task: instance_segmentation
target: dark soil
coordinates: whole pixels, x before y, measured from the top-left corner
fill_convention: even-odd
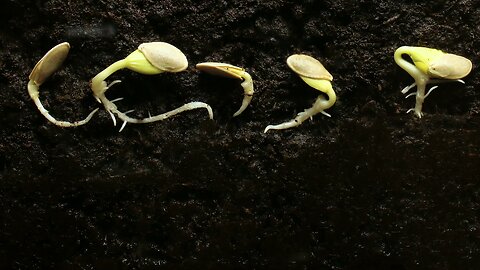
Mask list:
[[[1,5],[0,56],[0,269],[427,269],[480,269],[480,81],[478,68],[480,41],[480,2],[475,0],[397,1],[312,0],[308,1],[158,1],[148,0],[84,1],[4,0]],[[166,41],[183,50],[191,65],[185,73],[145,76],[125,69],[108,78],[124,80],[108,91],[109,98],[125,97],[118,105],[124,110],[135,109],[134,116],[141,117],[166,111],[191,101],[205,101],[213,107],[215,120],[209,120],[205,110],[190,111],[159,123],[127,126],[120,134],[103,108],[86,126],[66,129],[51,125],[38,111],[27,93],[28,75],[38,60],[53,46],[67,40],[72,48],[64,66],[40,88],[43,105],[58,119],[75,121],[99,106],[89,90],[89,80],[114,61],[124,58],[142,42]],[[414,105],[414,98],[405,99],[400,90],[414,81],[392,61],[395,49],[403,45],[429,46],[468,57],[475,65],[465,84],[454,83],[442,84],[425,102],[423,119],[404,113]],[[297,128],[263,134],[264,127],[288,120],[312,104],[318,94],[289,69],[284,60],[292,53],[306,53],[320,60],[334,77],[333,85],[339,100],[329,111],[331,119],[319,114]],[[242,102],[242,89],[238,81],[201,74],[194,69],[195,62],[218,61],[245,67],[254,79],[256,93],[250,106],[240,117],[231,118]]]

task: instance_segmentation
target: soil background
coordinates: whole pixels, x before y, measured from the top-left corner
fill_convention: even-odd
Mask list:
[[[25,1],[3,0],[0,12],[0,269],[480,269],[480,88],[479,69],[480,1],[471,0],[449,1],[352,1],[339,0],[281,1],[155,1],[151,0],[81,1]],[[38,111],[27,93],[28,76],[37,61],[52,47],[67,40],[72,48],[64,66],[42,85],[40,99],[53,116],[69,122],[84,118],[92,109],[100,107],[91,94],[89,80],[108,65],[127,56],[143,42],[166,41],[182,49],[189,61],[187,72],[146,76],[122,69],[107,80],[123,80],[106,92],[109,98],[125,97],[117,106],[137,117],[164,112],[191,101],[204,101],[214,108],[214,121],[208,119],[205,110],[190,111],[158,123],[127,126],[120,134],[103,108],[86,126],[66,129],[51,125]],[[414,80],[393,62],[394,49],[404,45],[433,47],[470,58],[475,66],[465,83],[444,83],[425,100],[423,119],[404,113],[415,104],[414,98],[405,99],[400,90]],[[331,118],[318,114],[295,129],[262,133],[265,126],[287,121],[312,104],[319,92],[308,87],[284,62],[292,53],[306,53],[320,60],[334,77],[333,85],[339,100],[329,111]],[[239,81],[202,74],[193,67],[196,62],[217,61],[244,67],[253,76],[256,93],[250,106],[238,117],[231,116],[240,106],[243,93]]]

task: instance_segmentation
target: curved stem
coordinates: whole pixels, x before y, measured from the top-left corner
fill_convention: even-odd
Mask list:
[[[48,120],[54,124],[61,127],[74,127],[83,125],[89,122],[90,120],[93,116],[98,110],[98,108],[92,111],[85,119],[73,122],[63,121],[56,120],[54,117],[49,114],[48,110],[45,109],[41,102],[39,98],[39,88],[35,83],[33,80],[30,80],[28,84],[28,91],[30,96],[36,105],[41,114]]]
[[[326,80],[322,80],[309,78],[305,77],[301,77],[303,81],[304,81],[310,86],[315,89],[316,89],[328,95],[326,96],[330,99],[326,100],[324,98],[322,103],[318,103],[318,109],[322,111],[329,108],[333,106],[336,101],[336,95],[332,87],[332,85],[330,81]],[[320,101],[319,100],[318,98],[316,104]]]
[[[320,108],[323,112],[323,110],[331,108],[335,103],[336,101],[336,95],[334,91],[331,87],[331,85],[330,84],[330,88],[326,89],[325,93],[327,94],[328,98],[328,100],[323,99],[322,103],[318,105],[322,107]],[[316,102],[317,103],[320,98],[324,98],[321,96],[320,95]]]
[[[239,115],[247,108],[251,101],[254,95],[244,94],[244,98],[243,98],[241,107],[233,114],[233,117],[235,117]]]
[[[425,97],[425,89],[427,84],[430,80],[429,76],[420,71],[416,66],[409,62],[403,59],[402,55],[405,54],[409,55],[410,51],[409,47],[405,46],[399,48],[395,51],[394,58],[395,62],[403,69],[411,75],[415,81],[415,84],[413,84],[409,87],[405,88],[401,93],[405,93],[412,87],[416,84],[417,88],[416,95],[416,102],[414,110],[415,113],[420,119],[423,115],[422,110],[423,104]]]
[[[99,98],[100,96],[104,94],[107,89],[105,80],[111,75],[115,72],[126,67],[128,62],[124,59],[117,61],[96,75],[91,81],[91,88],[95,96],[95,97]]]
[[[275,130],[286,129],[298,126],[306,120],[310,118],[319,113],[325,114],[325,115],[329,116],[324,110],[332,107],[336,100],[336,96],[330,84],[330,88],[324,89],[325,93],[329,96],[328,100],[321,95],[318,97],[312,107],[301,112],[297,114],[295,118],[289,121],[276,125],[269,125],[265,128],[264,133],[269,132],[267,131],[273,129]]]
[[[233,117],[235,117],[239,115],[247,108],[251,101],[253,97],[254,91],[253,82],[252,78],[247,72],[243,72],[242,76],[241,76],[244,80],[241,84],[244,90],[244,98],[243,98],[241,107],[234,113]]]
[[[428,79],[428,75],[427,75],[422,72],[413,64],[403,59],[402,55],[405,54],[410,55],[410,51],[411,51],[408,46],[402,46],[396,50],[394,55],[394,59],[397,64],[414,78],[417,83],[417,79],[421,78],[422,77],[427,77]]]

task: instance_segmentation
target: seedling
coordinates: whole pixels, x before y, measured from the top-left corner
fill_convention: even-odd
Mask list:
[[[242,101],[242,104],[238,111],[233,114],[234,117],[240,115],[247,107],[250,103],[253,97],[254,91],[253,85],[253,81],[249,73],[246,72],[245,69],[239,67],[224,63],[214,62],[204,62],[196,65],[196,68],[204,72],[214,75],[241,80],[242,80],[241,86],[243,87],[244,91],[244,97]]]
[[[472,68],[472,64],[470,60],[464,57],[453,54],[446,53],[440,50],[423,47],[416,47],[402,46],[395,51],[394,58],[396,63],[413,77],[416,82],[404,88],[401,92],[404,94],[417,85],[417,91],[406,96],[406,98],[415,95],[416,100],[415,108],[409,109],[407,113],[413,111],[420,119],[423,115],[422,106],[425,98],[439,86],[434,86],[425,94],[426,84],[439,83],[455,81],[465,83],[461,79],[469,74]],[[402,58],[403,53],[409,55],[413,62],[413,64]]]
[[[120,82],[118,79],[107,85],[105,79],[118,70],[126,68],[139,73],[147,75],[154,75],[166,72],[174,73],[183,71],[188,67],[188,62],[185,55],[179,49],[172,45],[164,42],[153,42],[142,44],[132,53],[125,58],[114,63],[98,74],[91,80],[91,88],[97,100],[104,105],[105,108],[112,118],[115,127],[116,123],[115,114],[124,122],[120,130],[121,132],[127,123],[149,123],[163,120],[182,112],[195,109],[202,108],[207,109],[210,119],[213,119],[213,113],[211,108],[208,104],[201,102],[191,102],[173,110],[165,113],[154,116],[149,116],[148,118],[138,119],[127,116],[130,111],[123,113],[118,110],[114,102],[122,99],[116,99],[111,101],[105,97],[105,92],[113,85]]]
[[[29,76],[28,91],[29,95],[36,105],[41,114],[46,117],[49,121],[58,126],[65,127],[71,127],[83,125],[90,121],[90,120],[98,109],[93,110],[84,120],[72,122],[55,120],[44,107],[39,99],[39,88],[54,72],[58,70],[68,55],[70,47],[69,43],[65,42],[57,45],[47,52],[37,63]]]
[[[311,118],[318,113],[321,113],[331,118],[331,115],[323,111],[333,106],[336,100],[336,95],[332,87],[331,81],[333,80],[333,76],[329,73],[319,61],[310,56],[301,54],[294,54],[287,58],[287,65],[296,73],[300,76],[300,78],[310,86],[324,93],[328,96],[328,100],[321,94],[316,100],[312,107],[302,112],[298,113],[294,119],[277,125],[270,125],[265,128],[264,133],[271,129],[286,129],[298,126],[303,122],[309,118]]]

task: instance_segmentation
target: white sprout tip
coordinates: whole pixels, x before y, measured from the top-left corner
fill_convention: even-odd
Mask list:
[[[459,79],[457,81],[463,84],[465,84],[465,82],[463,80]]]
[[[111,111],[107,110],[107,111],[111,117],[113,122],[113,125],[116,126],[116,120],[114,115]]]
[[[324,111],[320,111],[320,113],[328,117],[330,117],[332,116],[328,113]],[[313,119],[312,115],[310,118]]]
[[[405,97],[406,100],[408,97],[416,95],[416,92],[412,92],[414,93],[411,93],[406,96]]]
[[[127,121],[124,121],[119,131],[119,133],[124,129],[127,123]]]
[[[417,84],[415,83],[412,84],[408,86],[407,86],[401,90],[401,93],[405,94],[412,88]]]
[[[433,88],[432,86],[424,97],[424,99],[428,97],[426,96],[430,96],[428,95],[435,89],[439,87],[437,86],[433,86]]]
[[[280,125],[269,125],[264,129],[264,133],[266,133],[270,130],[276,130],[283,129],[285,128],[281,128]]]
[[[108,89],[115,84],[119,83],[122,81],[120,80],[116,80],[112,81],[107,87],[106,85],[106,89]]]
[[[112,103],[123,100],[125,98],[121,97],[119,98],[117,98],[111,101]]]
[[[415,110],[416,109],[412,108],[408,110],[407,110],[406,114],[410,113],[410,112]]]

